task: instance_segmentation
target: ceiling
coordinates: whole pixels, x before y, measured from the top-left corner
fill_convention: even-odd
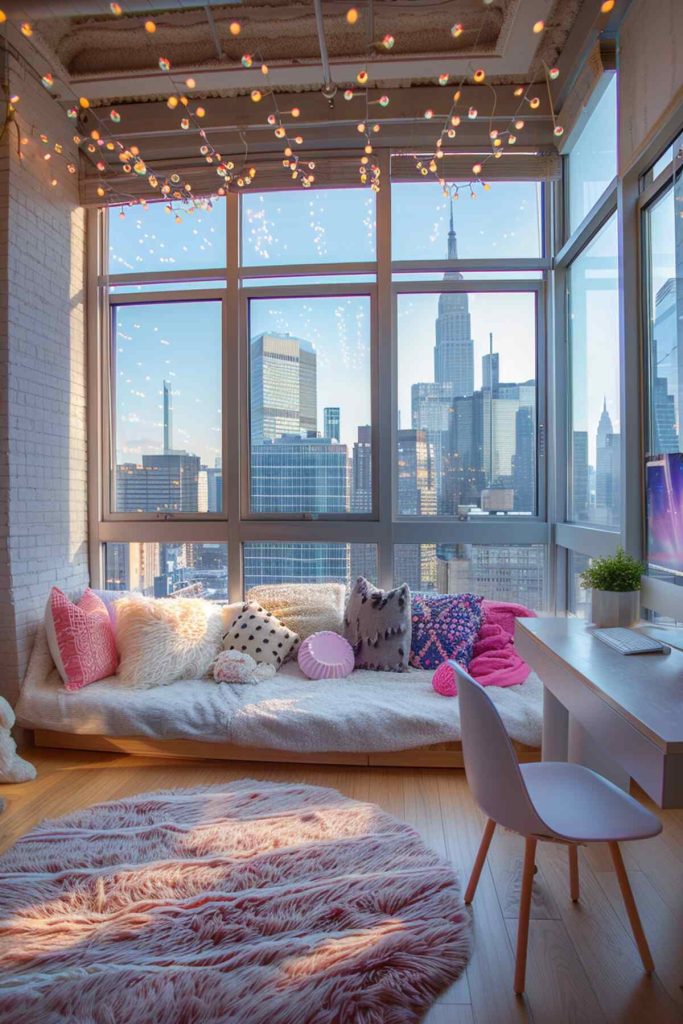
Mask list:
[[[485,117],[462,123],[452,152],[487,146],[492,126],[505,130],[521,108],[513,87],[523,86],[524,136],[518,148],[553,147],[554,114],[565,98],[578,62],[610,26],[614,16],[601,14],[601,0],[355,0],[356,20],[349,24],[348,12],[354,0],[244,0],[240,3],[186,3],[170,0],[158,8],[152,0],[121,0],[118,16],[107,0],[5,0],[7,42],[40,78],[48,69],[54,80],[49,93],[66,110],[86,96],[90,109],[79,111],[79,130],[86,134],[104,123],[117,144],[138,146],[147,159],[167,170],[175,160],[185,167],[201,163],[199,140],[224,154],[244,152],[283,155],[268,115],[284,123],[294,107],[301,109],[300,119],[286,130],[301,132],[309,153],[333,148],[353,151],[356,162],[364,139],[354,132],[359,119],[377,121],[382,131],[373,143],[433,150],[435,135],[451,112],[455,87],[463,92],[457,109],[480,108]],[[109,178],[121,173],[116,153],[86,151],[85,162],[105,161]],[[185,94],[189,104],[168,109],[167,98]],[[474,84],[474,69],[485,71],[485,86]],[[547,70],[558,66],[563,74],[551,83]],[[23,18],[31,22],[30,38],[20,33]],[[358,86],[358,72],[367,72],[367,85]],[[527,104],[532,93],[539,98],[535,109]],[[388,106],[379,105],[379,96],[388,96]],[[383,42],[388,35],[394,39],[390,49]],[[112,107],[120,121],[110,123]],[[190,113],[190,130],[181,122]],[[261,94],[260,102],[253,102],[254,89]],[[94,181],[93,166],[85,168]],[[624,9],[629,0],[616,0]]]

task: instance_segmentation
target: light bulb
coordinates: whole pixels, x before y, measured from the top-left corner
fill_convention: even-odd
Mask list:
[[[486,76],[484,69],[480,68],[476,69],[473,75],[473,79],[475,83],[480,84],[484,82]]]
[[[443,73],[438,76],[438,83],[440,86],[444,86],[448,85],[449,77],[448,73]]]
[[[260,102],[262,98],[262,94],[260,90],[255,89],[251,91],[251,100],[254,102]]]
[[[382,40],[382,44],[386,50],[391,50],[395,43],[394,36],[390,34],[386,34]]]
[[[190,77],[190,78],[186,79],[185,84],[187,88],[191,90],[195,89],[196,85],[196,81],[195,79]]]
[[[514,126],[516,130],[521,131],[525,127],[525,123],[523,120],[519,119],[514,122]]]
[[[529,102],[531,109],[537,109],[540,105],[540,98],[538,97],[533,97]]]
[[[474,174],[478,176],[481,172],[482,171],[482,167],[481,163],[475,163],[472,168],[473,175]]]
[[[238,21],[234,21],[230,23],[229,30],[232,36],[237,36],[241,33],[241,26]]]
[[[470,107],[468,111],[468,117],[471,121],[472,120],[476,119],[478,115],[478,111],[474,107]]]
[[[464,29],[463,25],[460,23],[455,23],[451,28],[451,35],[455,38],[457,38],[463,33]]]
[[[343,94],[345,101],[349,101],[353,98],[354,94],[352,89],[346,89]]]
[[[363,85],[367,84],[368,78],[368,74],[366,70],[362,70],[358,72],[356,77],[358,84]]]
[[[540,34],[545,29],[545,24],[543,20],[539,20],[533,24],[533,30],[534,34]]]
[[[557,137],[561,137],[564,133],[564,129],[561,125],[556,125],[554,128],[554,135]]]
[[[171,67],[170,59],[164,57],[160,57],[158,63],[161,70],[165,72],[169,72]]]
[[[156,32],[156,26],[155,22],[150,19],[145,22],[145,29],[147,33],[152,34]]]

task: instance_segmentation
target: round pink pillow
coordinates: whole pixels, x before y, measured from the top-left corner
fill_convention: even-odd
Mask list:
[[[353,649],[347,640],[335,632],[329,631],[321,631],[311,635],[300,644],[298,655],[298,664],[308,678],[316,680],[326,678],[340,678],[348,676],[354,669],[355,660]]]
[[[436,669],[432,678],[432,684],[435,691],[443,696],[452,697],[457,696],[457,689],[456,674],[453,668],[448,661],[444,662]]]

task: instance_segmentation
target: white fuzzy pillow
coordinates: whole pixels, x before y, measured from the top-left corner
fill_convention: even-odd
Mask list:
[[[247,593],[246,598],[247,602],[255,602],[266,608],[290,629],[296,633],[302,641],[314,633],[322,631],[332,631],[340,634],[344,633],[344,613],[346,589],[342,583],[321,583],[319,584],[281,584],[256,586]]]
[[[144,689],[167,684],[179,679],[200,678],[207,675],[214,659],[222,647],[223,621],[220,609],[204,599],[180,598],[156,599],[137,596],[130,596],[115,602],[116,622],[116,643],[120,658],[118,675],[122,681],[140,689]]]

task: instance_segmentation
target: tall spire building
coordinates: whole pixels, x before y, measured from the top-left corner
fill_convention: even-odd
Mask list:
[[[453,397],[470,396],[474,390],[474,345],[471,333],[471,326],[467,293],[450,292],[441,294],[438,306],[438,315],[435,323],[436,341],[434,356],[434,374],[436,383],[450,384]],[[448,237],[448,260],[457,260],[457,237],[454,229],[452,200],[451,199],[450,222]],[[445,281],[462,280],[462,273],[448,270],[444,276]]]

